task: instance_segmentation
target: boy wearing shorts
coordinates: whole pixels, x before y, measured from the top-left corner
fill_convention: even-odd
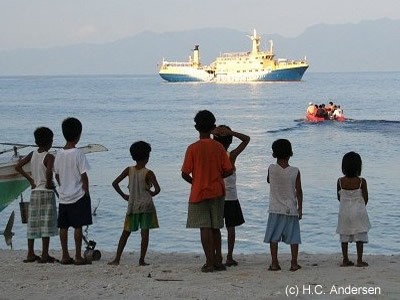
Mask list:
[[[187,224],[186,228],[200,228],[201,241],[204,253],[206,257],[206,262],[201,269],[202,272],[212,272],[226,269],[222,263],[221,244],[221,235],[220,230],[224,225],[223,219],[224,215],[224,204],[225,188],[223,178],[230,176],[233,172],[232,166],[224,148],[220,143],[210,138],[211,133],[215,128],[215,117],[210,111],[202,110],[197,113],[194,119],[196,129],[199,133],[199,140],[188,146],[182,168],[182,178],[192,185],[189,200]]]
[[[80,140],[82,129],[82,124],[77,118],[66,118],[62,124],[62,131],[66,141],[65,147],[57,152],[54,164],[54,169],[59,186],[59,205],[58,226],[60,229],[60,238],[62,250],[62,255],[61,264],[69,264],[82,265],[90,263],[83,258],[81,254],[82,238],[82,226],[92,225],[91,202],[89,192],[89,182],[87,172],[90,168],[85,155],[81,150],[75,147]],[[75,250],[75,260],[70,257],[68,249],[68,228],[73,226],[74,230]]]

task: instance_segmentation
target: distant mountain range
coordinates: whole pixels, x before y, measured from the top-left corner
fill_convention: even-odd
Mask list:
[[[4,76],[13,75],[71,75],[94,74],[157,74],[159,65],[163,58],[170,61],[187,61],[195,44],[200,44],[200,58],[202,64],[210,64],[220,53],[229,52],[249,51],[251,47],[251,40],[245,35],[252,34],[252,27],[247,33],[225,28],[208,28],[185,31],[158,33],[146,31],[131,37],[103,44],[82,44],[44,49],[18,49],[10,51],[0,51],[0,75]],[[272,39],[274,43],[274,50],[277,58],[302,59],[306,56],[310,65],[309,72],[354,72],[400,71],[400,20],[384,19],[370,21],[363,21],[357,24],[330,25],[320,24],[309,27],[300,36],[288,38],[275,34],[262,34],[261,48],[265,49],[269,47],[268,41]]]

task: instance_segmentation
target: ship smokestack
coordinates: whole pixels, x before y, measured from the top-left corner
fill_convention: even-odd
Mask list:
[[[194,67],[198,67],[200,66],[199,49],[199,45],[195,45],[194,48],[193,61],[193,65]]]

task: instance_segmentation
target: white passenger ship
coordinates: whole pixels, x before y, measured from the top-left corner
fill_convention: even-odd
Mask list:
[[[249,36],[252,41],[252,52],[225,53],[217,58],[214,62],[209,65],[201,65],[199,57],[199,45],[195,45],[193,59],[190,55],[188,62],[171,62],[163,60],[159,73],[164,80],[171,82],[191,82],[195,81],[212,82],[251,82],[274,81],[300,81],[304,73],[309,66],[306,59],[299,61],[284,59],[274,59],[275,55],[273,51],[273,40],[270,41],[270,49],[266,51],[260,51],[260,38],[254,29],[253,35]]]

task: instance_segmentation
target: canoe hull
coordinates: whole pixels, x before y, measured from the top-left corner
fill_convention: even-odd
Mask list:
[[[17,165],[18,161],[14,161],[16,162],[12,162],[0,165],[0,212],[5,209],[8,205],[25,191],[30,185],[28,181],[21,175],[15,170],[15,166]],[[24,166],[25,171],[30,174],[30,164]]]

